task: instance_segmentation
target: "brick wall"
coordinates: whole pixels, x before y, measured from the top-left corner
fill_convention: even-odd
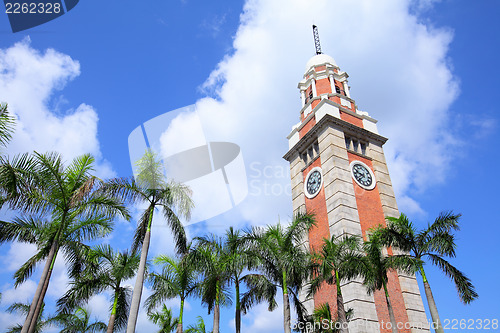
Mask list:
[[[365,239],[368,230],[379,225],[385,226],[385,218],[379,193],[377,186],[372,190],[366,190],[360,187],[353,179],[352,182],[355,189],[355,194],[358,211],[363,237]],[[389,294],[395,315],[396,322],[407,323],[408,318],[404,301],[397,273],[398,272],[392,271],[388,273],[388,288]],[[384,291],[380,290],[374,293],[375,304],[379,323],[385,323],[390,322]],[[348,152],[349,162],[356,160],[363,162],[373,170],[373,168],[371,160]],[[380,331],[390,333],[391,329],[386,326]],[[401,333],[409,333],[412,331],[403,329],[398,330]],[[392,254],[392,250],[388,249],[389,254]]]
[[[310,199],[306,197],[305,200],[305,204],[307,212],[315,214],[316,221],[316,225],[312,227],[309,233],[309,241],[310,251],[313,253],[321,250],[324,238],[330,238],[328,218],[325,197],[324,187],[322,186],[318,194],[314,198]],[[320,290],[314,295],[314,304],[315,308],[327,302],[329,303],[333,316],[336,316],[336,286],[324,283]],[[303,171],[304,184],[306,180],[305,178],[313,167],[321,167],[321,160],[318,158]]]

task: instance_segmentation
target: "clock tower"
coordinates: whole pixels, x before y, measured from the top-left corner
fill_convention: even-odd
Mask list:
[[[358,110],[349,90],[347,73],[340,70],[333,58],[321,52],[315,28],[316,55],[307,62],[303,79],[298,85],[301,96],[300,122],[294,126],[288,136],[289,150],[284,157],[290,163],[293,207],[294,213],[307,210],[315,213],[317,224],[309,233],[305,244],[312,250],[320,250],[324,238],[345,234],[366,237],[367,230],[380,224],[385,225],[385,216],[400,216],[383,151],[383,146],[387,139],[378,133],[376,120],[366,112]],[[391,332],[389,316],[383,291],[377,291],[372,295],[368,295],[360,279],[341,283],[341,287],[346,309],[352,308],[354,312],[349,328],[350,332]],[[392,271],[389,275],[388,289],[400,332],[430,332],[421,296],[415,276],[410,276]],[[325,284],[313,298],[304,301],[309,312],[327,301],[336,314],[336,287]]]

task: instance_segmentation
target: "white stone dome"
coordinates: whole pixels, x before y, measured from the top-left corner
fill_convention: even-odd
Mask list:
[[[305,72],[307,73],[311,67],[328,63],[338,67],[335,61],[331,56],[324,54],[319,54],[314,56],[308,61],[306,65]]]

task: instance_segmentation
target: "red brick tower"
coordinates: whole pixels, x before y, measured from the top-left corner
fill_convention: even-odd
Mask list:
[[[317,225],[310,232],[307,242],[311,250],[320,248],[323,238],[329,238],[333,235],[349,234],[365,237],[367,230],[374,226],[385,223],[385,216],[399,216],[398,210],[382,147],[387,139],[378,134],[376,121],[365,112],[358,110],[355,101],[351,98],[347,81],[348,75],[340,70],[333,58],[318,51],[307,63],[303,80],[298,85],[301,94],[302,104],[299,123],[293,127],[289,136],[289,150],[283,158],[290,162],[293,205],[294,212],[307,210],[316,213]],[[341,286],[346,309],[351,308],[355,311],[350,326],[350,332],[392,332],[387,326],[377,329],[390,321],[384,295],[380,290],[369,297],[361,281],[347,281]],[[399,332],[429,332],[425,311],[415,277],[392,272],[389,277],[389,291],[397,322],[402,323]],[[325,285],[313,298],[305,301],[309,312],[322,303],[328,302],[332,308],[336,306],[336,287]]]

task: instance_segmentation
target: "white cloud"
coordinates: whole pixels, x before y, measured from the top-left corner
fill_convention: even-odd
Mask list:
[[[55,151],[61,153],[64,159],[69,162],[76,156],[86,153],[91,153],[97,158],[97,174],[102,177],[109,177],[115,175],[109,163],[102,158],[97,133],[98,115],[92,107],[83,103],[73,109],[62,112],[58,111],[64,102],[64,96],[55,94],[63,89],[65,85],[80,74],[80,64],[67,55],[58,52],[52,49],[47,49],[43,53],[31,47],[29,37],[7,49],[0,49],[0,101],[8,103],[10,112],[18,118],[14,137],[8,148],[7,153],[16,153],[36,150],[40,152]]]
[[[9,305],[16,302],[26,303],[30,304],[34,293],[37,287],[37,282],[29,279],[22,284],[16,288],[12,287],[9,289],[2,291],[2,304]]]
[[[242,331],[267,333],[268,332],[278,332],[283,330],[283,312],[281,296],[279,293],[277,297],[279,305],[273,312],[268,311],[267,305],[263,303],[257,305],[252,308],[248,314],[242,316]],[[233,329],[235,328],[235,320],[231,319],[227,325]]]
[[[90,299],[88,303],[85,307],[86,309],[90,309],[91,311],[92,318],[96,317],[98,320],[102,321],[107,324],[109,321],[110,312],[109,309],[111,304],[110,299],[110,294],[107,290],[105,292],[95,296]]]
[[[24,322],[23,319],[25,319],[22,315],[14,313],[2,312],[0,312],[0,330],[3,331],[7,331],[8,329],[9,328],[18,324],[22,324]]]
[[[64,255],[62,251],[59,251],[54,265],[52,274],[50,278],[50,282],[47,291],[46,297],[51,297],[55,299],[62,297],[69,288],[69,278],[67,274],[67,270],[66,268]]]
[[[10,272],[15,271],[20,268],[23,263],[24,263],[31,257],[36,253],[36,246],[32,244],[21,243],[17,242],[13,242],[5,256],[2,256],[2,260],[3,264],[2,270],[4,269]]]
[[[436,3],[441,2],[441,0],[412,0],[411,3],[413,7],[414,8],[418,11],[422,11],[430,9]]]

